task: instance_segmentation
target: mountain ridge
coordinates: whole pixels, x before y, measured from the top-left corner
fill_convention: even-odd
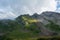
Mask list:
[[[6,34],[7,32],[9,38],[10,37],[21,37],[22,35],[22,38],[27,36],[28,37],[34,37],[38,36],[36,37],[41,36],[51,36],[60,35],[60,13],[54,12],[50,12],[46,11],[48,12],[44,12],[41,14],[40,15],[36,13],[30,16],[29,14],[22,15],[17,17],[17,18],[14,19],[16,20],[0,20],[0,34],[3,33],[5,33]],[[26,35],[25,36],[25,34],[26,34]],[[15,36],[12,36],[13,35]],[[20,36],[17,36],[18,35]],[[4,35],[4,34],[3,34],[3,35]]]

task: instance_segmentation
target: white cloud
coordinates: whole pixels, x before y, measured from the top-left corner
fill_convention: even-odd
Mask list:
[[[6,8],[2,8],[1,10],[0,8],[0,19],[12,19],[17,17],[18,16],[14,13],[12,12],[14,11],[10,8],[11,9]]]
[[[57,7],[56,12],[59,12],[60,14],[60,0],[56,0],[57,2]]]
[[[27,6],[28,8],[31,12],[32,13],[38,12],[37,13],[39,14],[44,11],[55,11],[56,9],[56,7],[57,5],[55,0],[26,0],[26,4],[23,6]],[[24,8],[23,7],[23,9],[24,9]]]
[[[0,19],[8,18],[7,17],[7,15],[5,14],[0,14]]]
[[[6,2],[3,0],[4,2],[2,4],[5,4],[6,3],[5,7],[4,6],[1,6],[2,8],[0,8],[0,12],[2,12],[2,13],[0,13],[1,15],[0,15],[0,18],[4,19],[3,18],[9,18],[10,20],[11,18],[16,18],[18,16],[22,14],[29,14],[32,15],[33,13],[37,12],[38,14],[41,14],[41,12],[43,12],[43,11],[55,11],[56,10],[56,7],[57,5],[55,0],[9,0],[8,1],[6,0]],[[5,2],[5,3],[4,2]]]

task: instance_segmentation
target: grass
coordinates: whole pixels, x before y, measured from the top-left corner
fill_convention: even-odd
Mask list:
[[[29,33],[21,33],[23,32],[19,33],[16,35],[16,32],[14,35],[10,35],[10,37],[8,36],[3,36],[3,39],[0,39],[1,40],[60,40],[60,36],[34,36],[34,37],[30,35],[32,37],[29,37]],[[22,35],[19,35],[20,34]],[[0,36],[0,38],[1,38],[1,37]],[[22,37],[23,37],[23,38],[22,39]]]
[[[39,36],[41,37],[36,37],[24,38],[23,39],[21,38],[17,39],[19,38],[15,38],[12,40],[60,40],[60,36]]]

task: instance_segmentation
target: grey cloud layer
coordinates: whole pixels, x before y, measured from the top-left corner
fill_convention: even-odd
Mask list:
[[[1,16],[0,16],[1,19],[6,18],[11,18],[9,19],[14,18],[22,14],[30,14],[31,15],[36,12],[40,14],[41,12],[49,10],[47,11],[55,11],[56,9],[56,4],[55,0],[0,0],[0,12],[2,12],[2,14],[0,13]],[[4,16],[3,18],[2,16],[3,14]]]

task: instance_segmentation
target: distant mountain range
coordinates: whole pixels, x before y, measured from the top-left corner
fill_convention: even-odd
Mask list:
[[[43,13],[39,15],[40,14],[34,13],[34,14],[30,16],[29,14],[23,15],[18,16],[15,20],[0,20],[0,35],[3,35],[8,33],[9,37],[12,37],[10,36],[14,37],[17,37],[18,34],[20,38],[21,37],[25,36],[29,37],[42,36],[47,36],[45,35],[51,36],[60,35],[60,13],[55,12],[51,12],[47,11],[45,12],[43,12]],[[12,36],[13,34],[14,36]]]

